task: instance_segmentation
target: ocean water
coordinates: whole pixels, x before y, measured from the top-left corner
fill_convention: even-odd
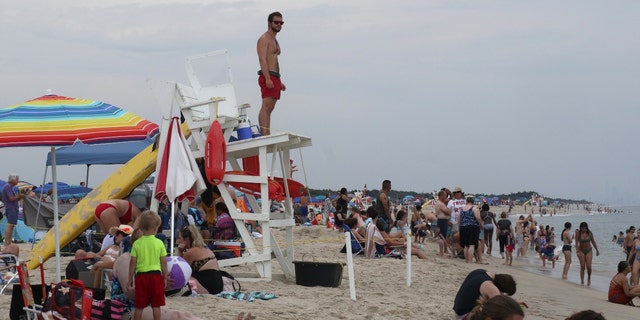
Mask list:
[[[640,227],[640,206],[622,206],[613,208],[619,213],[599,214],[571,213],[552,216],[535,214],[534,218],[539,224],[548,225],[555,228],[555,244],[559,247],[563,246],[560,238],[565,222],[571,222],[573,231],[578,228],[581,222],[587,222],[594,235],[596,243],[600,251],[600,255],[596,256],[594,251],[592,263],[592,288],[603,291],[608,291],[609,282],[613,275],[617,273],[617,266],[620,260],[625,260],[626,256],[621,246],[612,241],[613,235],[617,235],[620,231],[624,232],[631,226]],[[526,258],[517,258],[514,251],[514,262],[525,262],[524,269],[527,271],[545,275],[552,277],[561,278],[564,262],[564,256],[562,252],[553,270],[549,261],[544,268],[537,252],[529,248]],[[573,247],[571,265],[567,280],[580,285],[579,268],[580,264],[576,254],[575,246]],[[492,252],[493,257],[499,256],[499,250],[494,240],[494,246]],[[510,220],[515,221],[520,215],[511,215]],[[586,269],[585,271],[585,285],[587,281]]]

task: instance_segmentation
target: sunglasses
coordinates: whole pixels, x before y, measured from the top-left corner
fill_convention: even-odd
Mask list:
[[[271,22],[277,25],[283,25],[284,23],[284,21],[273,21]]]

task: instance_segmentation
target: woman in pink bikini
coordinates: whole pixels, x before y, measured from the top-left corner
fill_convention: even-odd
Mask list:
[[[102,232],[108,232],[111,227],[117,227],[122,224],[132,225],[134,229],[138,227],[137,219],[141,213],[139,209],[128,200],[116,199],[112,199],[103,202],[98,205],[95,210],[95,214],[97,222],[99,225]]]

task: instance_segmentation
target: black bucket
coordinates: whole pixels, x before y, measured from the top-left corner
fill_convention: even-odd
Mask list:
[[[342,277],[343,264],[339,263],[313,262],[307,261],[293,261],[295,266],[296,280],[296,284],[304,286],[313,286],[336,287],[340,285]]]

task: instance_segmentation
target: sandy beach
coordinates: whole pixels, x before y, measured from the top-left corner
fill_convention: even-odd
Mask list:
[[[458,287],[468,272],[477,268],[483,268],[496,273],[511,273],[518,283],[515,299],[524,301],[530,306],[525,311],[526,319],[563,319],[575,311],[593,309],[604,314],[607,319],[634,319],[638,317],[638,309],[606,302],[606,292],[585,287],[557,278],[523,271],[529,265],[524,261],[515,259],[514,266],[503,266],[500,256],[486,257],[489,265],[466,264],[463,260],[437,256],[437,243],[427,241],[424,249],[428,256],[427,260],[412,259],[412,284],[408,288],[406,284],[406,260],[387,258],[376,259],[354,258],[357,301],[350,300],[348,274],[345,267],[341,285],[337,288],[299,286],[295,284],[295,279],[264,281],[241,281],[243,291],[263,291],[276,293],[279,297],[268,301],[259,300],[252,302],[227,300],[216,296],[174,297],[167,299],[167,308],[191,312],[202,319],[232,319],[240,312],[250,312],[258,319],[390,319],[453,319],[452,304]],[[344,242],[344,234],[321,226],[306,227],[298,225],[295,229],[295,260],[327,262],[346,262],[346,255],[339,252]],[[0,297],[0,319],[9,319],[10,289]],[[257,273],[252,263],[225,269],[232,274]],[[54,258],[45,263],[46,281],[52,282],[55,275]],[[31,244],[20,244],[22,260],[28,256]],[[64,257],[61,263],[62,273],[73,257]],[[31,283],[39,283],[39,272],[32,272]],[[274,235],[282,242],[284,230],[275,230]],[[274,259],[274,275],[281,274],[279,266]]]

